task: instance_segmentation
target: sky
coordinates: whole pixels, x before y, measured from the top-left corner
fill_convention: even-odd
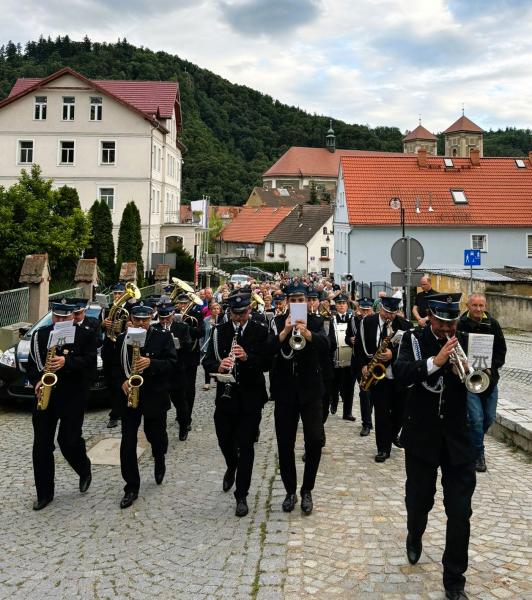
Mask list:
[[[532,4],[529,0],[159,0],[155,3],[139,0],[2,0],[2,18],[0,22],[0,43],[37,40],[40,35],[68,35],[75,40],[87,35],[94,41],[113,42],[125,37],[130,43],[176,54],[235,83],[247,85],[290,105],[351,123],[399,127],[402,131],[415,129],[419,121],[434,134],[445,129],[461,115],[463,106],[468,117],[486,130],[510,126],[531,128],[530,94],[532,90]]]

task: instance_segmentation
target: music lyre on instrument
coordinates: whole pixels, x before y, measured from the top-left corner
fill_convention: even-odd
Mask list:
[[[466,387],[469,392],[479,394],[485,391],[490,386],[490,378],[483,370],[471,370],[468,364],[468,357],[458,341],[457,344],[449,357],[450,362],[455,366],[459,379]],[[446,333],[447,341],[452,338]]]

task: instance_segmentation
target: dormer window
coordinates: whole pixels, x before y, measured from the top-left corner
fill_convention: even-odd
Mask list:
[[[63,105],[62,120],[74,120],[75,108],[75,97],[63,97]]]
[[[454,166],[453,160],[450,158],[444,158],[444,162],[445,168],[453,168]]]
[[[517,167],[521,169],[526,168],[526,167],[525,163],[523,159],[516,159],[515,162]]]
[[[34,120],[46,120],[47,108],[47,96],[35,96],[34,113]]]
[[[454,202],[456,204],[467,204],[468,202],[467,198],[465,194],[464,190],[455,189],[451,189],[450,191]]]

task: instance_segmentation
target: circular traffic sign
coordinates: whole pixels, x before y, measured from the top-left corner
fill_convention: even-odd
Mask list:
[[[420,242],[414,238],[408,237],[404,237],[397,240],[393,245],[391,251],[391,258],[393,262],[398,268],[403,270],[408,269],[415,270],[420,266],[424,258],[424,251]]]

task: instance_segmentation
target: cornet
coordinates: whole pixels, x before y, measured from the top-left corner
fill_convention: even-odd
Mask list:
[[[490,379],[488,375],[481,370],[471,370],[467,364],[468,358],[459,342],[458,342],[455,348],[452,352],[449,357],[450,362],[456,367],[460,380],[466,387],[469,392],[479,394],[485,391],[490,386]],[[449,335],[446,333],[447,340],[451,339]]]

